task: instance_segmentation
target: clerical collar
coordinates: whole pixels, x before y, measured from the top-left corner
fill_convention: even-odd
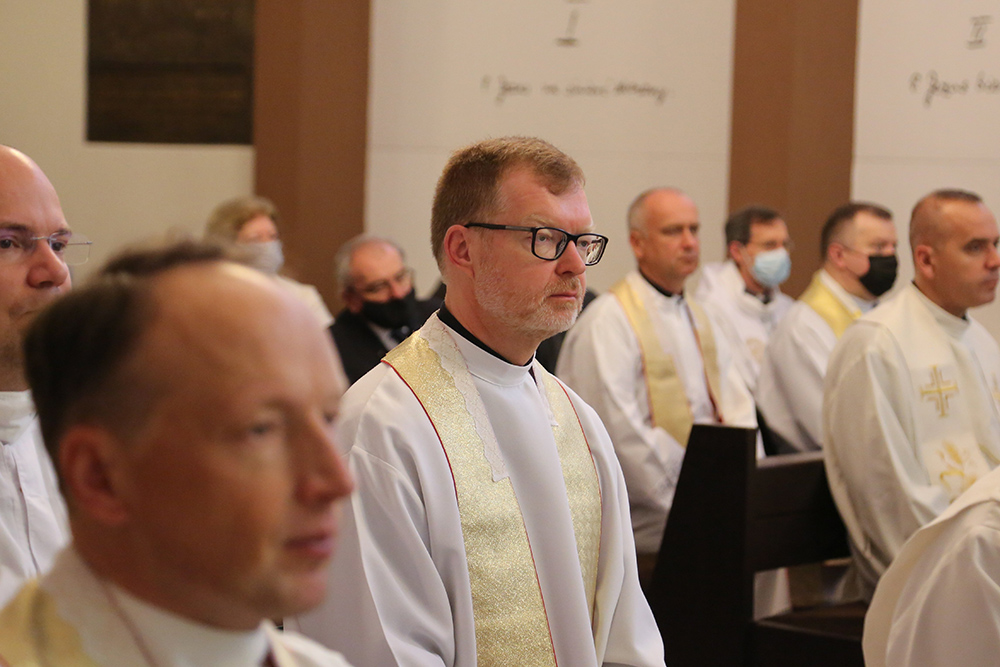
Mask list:
[[[514,364],[475,336],[465,327],[456,318],[447,308],[443,303],[438,312],[438,316],[441,321],[468,341],[497,358],[509,364],[516,366],[520,364]],[[531,364],[534,358],[533,356],[531,360],[522,366],[527,366]]]
[[[100,582],[107,592],[112,609],[124,624],[137,634],[133,639],[139,643],[140,652],[148,652],[157,664],[172,664],[176,660],[185,664],[242,665],[261,665],[270,650],[270,643],[265,629],[266,621],[253,630],[243,631],[226,630],[205,625],[177,615],[147,603],[109,582]]]
[[[667,297],[672,298],[676,296],[683,298],[683,292],[679,293],[675,293],[665,289],[661,287],[655,283],[650,279],[640,270],[639,271],[640,276],[651,286],[658,292]]]
[[[749,288],[745,288],[745,292],[765,305],[768,305],[773,299],[773,290],[765,290],[759,294],[753,293]]]
[[[931,312],[934,317],[945,329],[950,331],[954,330],[956,336],[960,336],[968,327],[970,320],[967,311],[960,316],[955,315],[946,310],[928,296],[912,281],[910,285]]]
[[[4,444],[13,444],[24,432],[34,417],[35,410],[29,390],[10,392],[0,392],[0,441]]]

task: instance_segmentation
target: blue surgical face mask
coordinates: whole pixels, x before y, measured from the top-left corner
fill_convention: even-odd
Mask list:
[[[754,278],[763,286],[769,288],[775,288],[788,279],[791,268],[791,259],[787,249],[783,247],[758,253],[754,259],[751,271]]]

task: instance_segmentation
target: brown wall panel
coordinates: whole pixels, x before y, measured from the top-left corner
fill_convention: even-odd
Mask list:
[[[798,296],[819,264],[819,233],[828,212],[849,199],[853,138],[854,90],[858,0],[835,0],[819,3],[803,0],[741,0],[737,1],[729,201],[730,211],[754,202],[776,207],[784,214],[795,243],[792,275],[784,290]]]
[[[334,312],[338,307],[332,260],[341,243],[363,230],[369,47],[369,0],[256,0],[254,143],[256,148],[255,191],[274,200],[282,215],[282,232],[291,276],[317,286]]]

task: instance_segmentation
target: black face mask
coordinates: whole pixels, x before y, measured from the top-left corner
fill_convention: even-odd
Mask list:
[[[890,289],[896,280],[898,268],[898,261],[895,255],[887,256],[869,256],[870,267],[866,273],[858,278],[862,284],[874,297],[879,297]]]
[[[398,329],[405,326],[411,326],[415,319],[417,307],[414,289],[403,297],[383,302],[364,301],[360,313],[371,322],[387,329]]]

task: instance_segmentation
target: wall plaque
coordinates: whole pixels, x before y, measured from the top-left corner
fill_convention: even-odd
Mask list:
[[[87,138],[91,141],[161,143],[252,144],[253,58],[254,0],[89,0]]]

